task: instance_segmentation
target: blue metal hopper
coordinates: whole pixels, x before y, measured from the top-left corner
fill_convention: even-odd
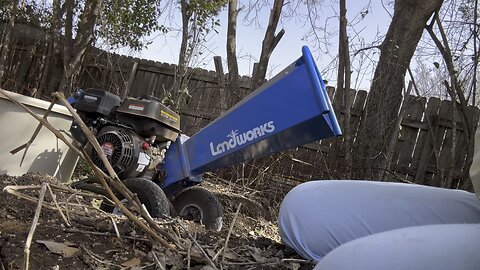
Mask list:
[[[303,55],[297,60],[214,121],[191,137],[181,136],[171,146],[167,152],[165,161],[163,166],[166,173],[162,189],[181,180],[199,181],[197,176],[206,171],[211,171],[258,157],[289,149],[304,144],[334,136],[341,136],[341,131],[326,91],[325,86],[308,47],[302,47]]]

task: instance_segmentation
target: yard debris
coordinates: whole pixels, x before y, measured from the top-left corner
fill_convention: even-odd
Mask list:
[[[136,257],[132,259],[125,262],[121,264],[122,266],[130,268],[132,267],[136,267],[141,265],[141,260],[138,258]]]
[[[64,257],[70,257],[76,254],[79,250],[80,249],[71,246],[66,243],[60,243],[52,241],[38,240],[35,242],[43,244],[48,248],[48,250],[56,254],[62,255]]]
[[[209,231],[203,226],[193,222],[174,218],[154,219],[157,225],[174,237],[184,249],[172,250],[158,243],[125,216],[116,216],[92,207],[90,201],[99,199],[99,195],[73,189],[60,183],[53,177],[42,174],[31,173],[18,177],[0,176],[0,189],[4,189],[7,185],[17,187],[16,192],[26,195],[21,197],[10,193],[3,193],[0,197],[0,258],[7,269],[20,269],[23,262],[23,248],[28,230],[28,225],[35,213],[35,206],[38,202],[38,192],[43,183],[48,183],[55,195],[58,205],[64,214],[68,208],[71,227],[67,225],[52,200],[52,195],[45,189],[44,204],[53,207],[44,207],[38,221],[30,253],[30,269],[51,269],[56,266],[60,269],[285,269],[311,269],[313,264],[299,258],[296,254],[279,243],[275,225],[261,217],[250,217],[250,213],[258,213],[260,209],[247,209],[239,206],[244,200],[235,201],[239,196],[220,196],[223,204],[234,206],[225,208],[226,226],[219,232]],[[209,181],[204,186],[215,193],[228,190],[221,182]],[[21,189],[25,186],[34,186],[37,188]],[[117,231],[112,223],[112,219],[116,222]],[[250,235],[248,231],[256,231],[255,235]]]
[[[46,175],[31,173],[16,178],[0,174],[0,187],[7,193],[0,197],[0,260],[8,264],[8,269],[18,269],[19,261],[20,247],[24,245],[26,232],[3,228],[11,228],[11,223],[16,222],[20,225],[33,216],[33,204],[37,204],[32,226],[25,245],[25,259],[24,268],[28,270],[31,241],[37,224],[36,239],[50,239],[49,241],[37,240],[36,244],[45,245],[50,252],[46,252],[37,245],[33,244],[32,268],[53,269],[124,269],[242,269],[249,268],[272,269],[291,269],[300,262],[286,261],[281,260],[296,255],[278,243],[279,237],[275,226],[258,213],[267,213],[264,205],[234,192],[224,193],[218,191],[230,189],[235,184],[231,183],[222,187],[215,187],[214,181],[204,181],[204,187],[217,194],[226,208],[226,224],[231,223],[227,232],[226,227],[220,232],[207,231],[203,226],[193,222],[170,217],[152,218],[140,202],[137,196],[128,189],[118,177],[109,163],[95,137],[68,103],[60,92],[53,95],[66,106],[103,162],[109,174],[100,170],[86,153],[72,144],[44,118],[38,117],[22,104],[18,104],[48,129],[78,153],[92,168],[98,181],[108,194],[108,198],[98,194],[77,190],[58,182],[55,178]],[[123,216],[116,216],[98,209],[98,200],[110,200],[121,210]],[[112,190],[112,187],[129,201],[129,208],[121,202]],[[66,243],[80,243],[80,248],[72,247]],[[306,262],[301,265],[310,270],[311,264]],[[244,213],[240,212],[242,203],[246,204]],[[229,206],[236,206],[236,211],[229,211]],[[42,204],[45,211],[40,215]],[[255,213],[251,217],[245,213]],[[241,197],[241,201],[234,200]]]

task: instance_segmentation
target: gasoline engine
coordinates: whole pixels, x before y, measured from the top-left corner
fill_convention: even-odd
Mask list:
[[[76,93],[75,108],[82,119],[95,135],[105,155],[120,179],[129,179],[143,176],[148,171],[156,171],[159,164],[163,162],[165,153],[171,142],[175,141],[180,131],[179,116],[163,104],[154,96],[143,96],[139,98],[129,98],[121,102],[120,97],[108,92],[97,89],[86,89]],[[75,121],[71,127],[71,133],[78,142],[85,144],[87,139]],[[106,170],[96,151],[87,147],[87,151],[96,165],[103,170]]]

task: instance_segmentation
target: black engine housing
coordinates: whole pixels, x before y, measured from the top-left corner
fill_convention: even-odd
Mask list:
[[[161,103],[156,97],[146,96],[139,98],[127,98],[122,103],[120,97],[103,90],[90,88],[77,92],[75,96],[76,100],[75,107],[78,113],[87,126],[93,131],[105,155],[120,179],[126,179],[139,177],[146,173],[150,166],[154,167],[163,161],[164,153],[170,142],[175,141],[180,131],[180,116]],[[74,138],[84,146],[87,141],[84,134],[77,123],[73,122],[70,129]],[[92,149],[87,149],[94,163],[105,172],[106,169],[97,152]]]
[[[120,179],[127,179],[142,176],[148,169],[150,162],[150,157],[142,147],[144,140],[133,132],[125,128],[111,126],[103,127],[97,136],[97,139],[105,155]],[[91,151],[92,161],[101,169],[105,171],[106,170],[96,151]]]

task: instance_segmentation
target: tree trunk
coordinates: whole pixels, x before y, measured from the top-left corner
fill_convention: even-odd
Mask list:
[[[377,65],[363,117],[363,122],[358,135],[354,151],[354,163],[362,169],[358,176],[362,178],[376,178],[382,175],[387,165],[385,153],[392,134],[396,129],[395,125],[402,98],[402,92],[405,74],[428,20],[442,5],[443,0],[396,0],[393,17],[385,38],[380,47],[381,54]]]
[[[227,61],[229,77],[228,78],[228,88],[226,92],[226,100],[228,104],[226,104],[229,109],[232,106],[236,103],[233,93],[238,92],[240,85],[240,83],[238,71],[238,67],[236,51],[236,30],[238,10],[237,8],[238,4],[238,0],[230,0],[229,2],[227,39],[227,43],[226,47],[227,53]]]
[[[73,26],[74,4],[74,0],[65,0],[64,7],[66,11],[65,26],[65,30],[63,46],[63,59],[65,71],[69,67],[66,65],[70,62],[72,54],[72,42],[73,44],[72,36]]]
[[[255,89],[264,83],[266,75],[269,60],[272,53],[275,48],[283,36],[285,32],[283,28],[276,36],[275,33],[280,17],[284,3],[284,0],[275,0],[274,5],[271,11],[268,25],[262,44],[262,48],[259,62],[255,67],[253,72],[252,79],[252,84],[251,88]]]
[[[182,0],[180,1],[182,20],[182,38],[180,47],[178,64],[173,84],[170,90],[171,100],[174,103],[170,105],[174,105],[177,110],[180,106],[182,94],[184,90],[185,79],[187,71],[187,54],[189,35],[189,22],[191,15],[189,10],[187,0]]]
[[[342,110],[344,114],[343,122],[344,146],[345,151],[344,158],[347,179],[351,177],[352,158],[351,151],[351,145],[352,137],[350,125],[351,107],[352,104],[350,87],[351,81],[350,59],[349,54],[349,44],[347,32],[346,4],[346,0],[340,0],[340,12],[339,25],[340,29],[339,40],[339,63],[337,81],[337,91],[343,92],[342,103]]]
[[[8,24],[6,27],[3,41],[3,45],[0,49],[1,53],[0,54],[0,86],[6,72],[7,66],[7,56],[11,49],[11,45],[12,33],[15,23],[16,11],[17,13],[18,0],[14,0],[16,1],[12,1],[10,6],[11,12],[11,16]]]
[[[53,50],[55,55],[59,56],[61,51],[61,37],[62,19],[63,15],[61,11],[61,5],[60,0],[53,0],[52,7],[52,12],[53,12],[51,29],[52,33],[52,40]]]
[[[69,95],[72,89],[73,77],[80,69],[86,50],[93,40],[94,36],[94,28],[97,19],[100,13],[101,8],[103,4],[103,0],[89,0],[85,2],[85,7],[80,17],[77,28],[78,30],[73,48],[73,54],[66,68],[58,89],[58,90],[63,92],[67,95]]]
[[[473,27],[473,37],[474,61],[473,68],[472,89],[472,106],[476,106],[476,102],[477,82],[477,74],[479,59],[479,51],[477,45],[477,40],[479,36],[478,29],[479,29],[477,21],[478,21],[478,0],[475,0],[474,10]]]
[[[45,79],[45,91],[40,90],[47,95],[58,90],[58,86],[60,83],[65,73],[66,65],[62,58],[62,49],[61,30],[63,26],[62,22],[63,14],[60,0],[53,0],[52,5],[52,11],[51,36],[51,40],[52,54],[48,56],[49,62],[48,66],[46,66],[48,72]]]

